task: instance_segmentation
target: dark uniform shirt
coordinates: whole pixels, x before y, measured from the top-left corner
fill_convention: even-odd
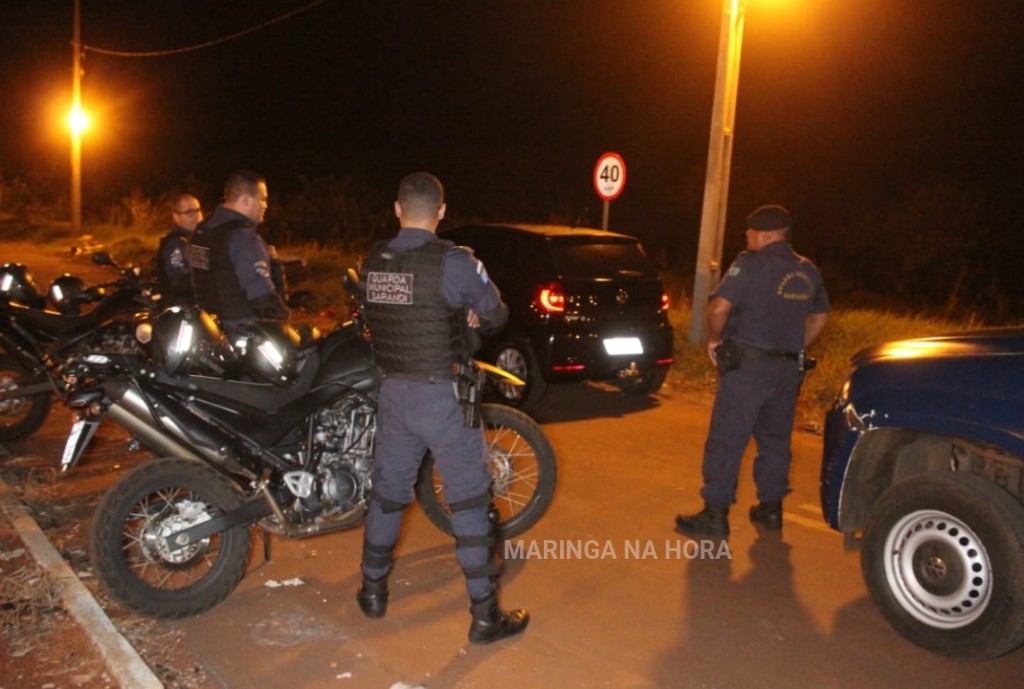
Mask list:
[[[158,275],[163,296],[170,302],[192,302],[191,270],[188,259],[188,243],[191,232],[184,228],[176,226],[161,239],[157,255]]]
[[[794,252],[789,241],[778,241],[767,245],[757,252],[746,251],[739,255],[710,297],[723,297],[732,304],[724,335],[742,344],[763,349],[797,352],[803,349],[804,323],[809,314],[826,313],[830,310],[829,300],[817,267],[808,259]]]

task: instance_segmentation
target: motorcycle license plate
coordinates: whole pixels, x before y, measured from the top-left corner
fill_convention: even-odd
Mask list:
[[[634,355],[643,353],[643,347],[639,338],[635,337],[621,337],[617,338],[606,338],[603,342],[606,353],[610,355]]]
[[[66,470],[73,460],[76,453],[78,442],[85,428],[85,419],[79,419],[74,422],[65,445],[64,451],[61,460],[61,464],[62,470]]]

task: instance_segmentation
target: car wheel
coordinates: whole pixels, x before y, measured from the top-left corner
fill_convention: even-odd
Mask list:
[[[522,341],[508,341],[503,343],[495,350],[494,365],[516,376],[525,382],[524,386],[513,385],[508,383],[496,382],[491,386],[491,395],[495,401],[516,408],[526,408],[538,402],[546,393],[547,383],[543,378],[535,357],[530,347]]]
[[[979,476],[958,472],[937,472],[908,478],[890,487],[873,508],[865,530],[861,556],[862,569],[868,589],[887,620],[906,639],[932,652],[961,659],[980,660],[1001,655],[1024,643],[1024,506],[1008,492]]]

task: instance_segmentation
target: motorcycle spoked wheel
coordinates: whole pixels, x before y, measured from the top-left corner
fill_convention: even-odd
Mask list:
[[[195,615],[214,607],[230,594],[244,575],[248,563],[251,544],[248,525],[240,525],[175,551],[169,551],[157,537],[169,535],[239,506],[244,498],[234,484],[213,469],[194,461],[163,457],[140,465],[108,491],[98,506],[92,528],[90,551],[97,576],[110,594],[131,610],[150,617],[172,619]]]
[[[35,433],[44,423],[49,413],[51,402],[51,392],[46,392],[23,397],[0,400],[0,442],[23,439]],[[0,354],[0,390],[6,391],[15,390],[25,385],[45,382],[45,378],[33,378],[32,374],[12,356],[8,354]]]
[[[531,418],[518,410],[499,404],[482,404],[481,409],[485,431],[488,462],[493,480],[492,487],[493,503],[499,514],[499,536],[507,539],[521,534],[534,525],[543,515],[552,501],[557,477],[557,467],[554,451],[539,425]],[[432,523],[447,534],[452,535],[451,512],[445,500],[442,484],[433,456],[428,453],[423,462],[416,487],[417,500]]]

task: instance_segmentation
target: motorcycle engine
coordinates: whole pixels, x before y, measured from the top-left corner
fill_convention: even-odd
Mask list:
[[[132,355],[140,354],[142,350],[131,328],[124,326],[114,326],[97,332],[90,347],[95,351],[107,353],[116,353]]]
[[[291,490],[298,500],[292,505],[302,513],[304,520],[327,517],[354,508],[367,498],[370,487],[370,474],[372,469],[375,428],[375,408],[360,396],[352,395],[341,399],[317,412],[312,435],[312,450],[314,471],[312,485],[304,486],[302,490]]]

